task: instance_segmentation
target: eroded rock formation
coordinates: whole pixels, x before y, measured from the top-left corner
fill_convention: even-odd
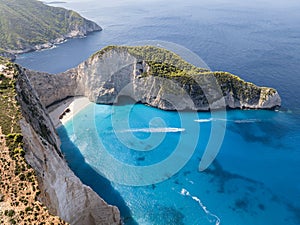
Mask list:
[[[60,74],[52,75],[41,73],[29,75],[29,78],[43,103],[47,106],[53,103],[69,96],[86,96],[93,102],[107,104],[112,104],[117,102],[119,96],[128,96],[132,98],[137,102],[143,103],[166,110],[194,110],[203,111],[226,108],[230,108],[271,109],[281,105],[281,100],[279,95],[276,90],[272,88],[260,87],[245,81],[236,76],[226,72],[213,72],[192,66],[173,53],[156,47],[124,47],[110,46],[95,54],[76,68],[70,70]]]

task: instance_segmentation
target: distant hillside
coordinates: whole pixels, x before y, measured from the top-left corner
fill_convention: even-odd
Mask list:
[[[102,30],[100,29],[102,28],[95,23],[84,18],[74,11],[68,10],[62,8],[49,6],[37,0],[0,0],[0,49],[2,49],[11,53],[19,53],[37,50],[51,47],[53,44],[58,43],[68,38],[84,36],[90,32]]]
[[[0,56],[10,59],[12,61],[14,61],[16,58],[17,57],[13,54],[4,50],[5,49],[0,48]]]

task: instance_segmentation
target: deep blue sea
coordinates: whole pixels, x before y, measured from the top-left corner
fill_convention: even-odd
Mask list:
[[[270,86],[277,89],[282,98],[282,106],[279,111],[251,110],[236,110],[215,113],[177,112],[167,112],[140,104],[112,106],[90,104],[62,127],[57,130],[62,141],[62,150],[71,168],[81,179],[84,183],[90,186],[109,203],[119,206],[125,224],[190,225],[220,224],[227,225],[300,225],[300,38],[300,2],[295,0],[282,1],[258,0],[252,1],[222,0],[204,1],[189,0],[185,1],[131,0],[98,1],[94,0],[66,0],[65,3],[55,5],[76,10],[84,16],[95,21],[103,27],[103,31],[91,34],[86,38],[70,40],[52,49],[20,55],[16,62],[28,68],[55,73],[65,71],[83,61],[94,52],[107,45],[118,44],[130,44],[146,40],[158,40],[176,43],[185,47],[201,57],[210,69],[228,71],[261,86]],[[199,164],[205,151],[210,148],[219,150],[216,158],[207,170],[199,171]]]

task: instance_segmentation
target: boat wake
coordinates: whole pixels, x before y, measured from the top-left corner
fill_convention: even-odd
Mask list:
[[[231,122],[238,123],[257,123],[262,121],[258,119],[246,119],[244,120],[234,120]]]
[[[198,203],[207,216],[208,219],[210,223],[214,223],[216,225],[220,225],[221,220],[220,219],[219,217],[209,211],[207,208],[198,197],[194,196],[191,195],[187,190],[183,188],[180,193],[181,195],[186,196],[191,198]]]
[[[209,119],[200,119],[194,120],[195,122],[204,123],[213,121],[213,119],[211,118],[207,118]],[[224,120],[226,121],[225,118]]]
[[[194,120],[195,122],[202,123],[206,123],[216,121],[223,121],[228,122],[241,124],[244,123],[257,123],[262,121],[258,119],[240,119],[234,120],[219,118],[209,118],[207,119],[200,119]]]
[[[161,128],[141,128],[129,129],[118,131],[119,132],[125,133],[130,132],[134,132],[151,133],[171,133],[182,132],[186,130],[183,128],[182,128],[164,127]]]

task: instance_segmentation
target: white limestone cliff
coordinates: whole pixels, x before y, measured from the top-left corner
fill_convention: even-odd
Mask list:
[[[58,216],[67,222],[73,225],[96,225],[100,224],[107,225],[120,225],[120,211],[114,206],[109,205],[102,199],[89,187],[83,184],[75,175],[68,166],[61,153],[60,148],[60,141],[46,109],[38,97],[28,78],[29,72],[21,69],[16,82],[17,97],[24,119],[20,122],[23,136],[24,147],[26,151],[25,157],[27,161],[35,170],[39,183],[39,187],[41,191],[39,198],[48,208],[51,213]]]
[[[70,70],[60,74],[52,75],[44,73],[32,73],[29,78],[44,105],[48,106],[55,102],[70,96],[84,96],[88,97],[90,101],[105,104],[113,104],[117,102],[119,96],[129,96],[137,102],[144,103],[165,110],[194,110],[203,111],[228,108],[271,109],[281,105],[281,100],[279,95],[276,90],[271,88],[259,87],[251,83],[246,82],[235,76],[229,73],[221,72],[212,72],[206,71],[190,76],[189,80],[184,76],[171,77],[155,76],[148,75],[151,68],[146,59],[143,59],[131,53],[130,47],[109,47],[91,57],[76,68]],[[143,47],[139,50],[143,51]]]

